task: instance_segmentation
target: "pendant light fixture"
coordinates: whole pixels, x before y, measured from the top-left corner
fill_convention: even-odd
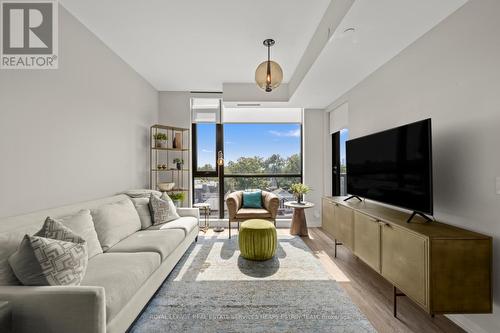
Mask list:
[[[270,60],[270,47],[274,45],[275,41],[272,39],[266,39],[263,43],[268,50],[268,57],[267,61],[262,62],[257,68],[255,74],[255,79],[256,83],[259,87],[267,92],[271,92],[272,90],[277,88],[281,83],[283,79],[283,73],[281,68],[279,64],[275,62]]]

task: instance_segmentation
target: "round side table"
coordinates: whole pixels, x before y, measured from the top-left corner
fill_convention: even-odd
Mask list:
[[[195,208],[197,208],[203,213],[204,217],[204,225],[201,225],[199,229],[205,233],[206,233],[209,227],[210,206],[210,204],[206,203],[205,203],[197,203],[192,206]]]
[[[294,210],[290,232],[291,235],[308,236],[308,232],[305,214],[305,209],[314,207],[314,204],[309,202],[304,202],[298,203],[293,201],[283,203],[287,207],[293,208]]]

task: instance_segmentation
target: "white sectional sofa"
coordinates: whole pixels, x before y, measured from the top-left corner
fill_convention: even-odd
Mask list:
[[[188,248],[197,239],[199,214],[198,209],[186,208],[178,208],[178,214],[182,217],[174,221],[142,230],[136,230],[102,253],[90,258],[85,276],[80,286],[22,286],[15,278],[7,260],[10,255],[15,251],[25,234],[33,234],[39,230],[47,216],[57,218],[74,214],[83,209],[95,209],[103,205],[131,199],[126,195],[118,195],[98,200],[72,205],[4,219],[0,219],[0,301],[8,301],[12,309],[12,322],[13,332],[20,333],[59,333],[112,333],[125,332],[165,279]],[[95,228],[99,237],[99,228]]]

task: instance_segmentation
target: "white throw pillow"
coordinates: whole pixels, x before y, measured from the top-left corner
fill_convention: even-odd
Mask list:
[[[141,229],[141,222],[137,211],[130,199],[125,199],[114,203],[106,204],[96,209],[91,210],[91,214],[93,219],[96,232],[103,251],[105,252],[110,248],[123,239]]]

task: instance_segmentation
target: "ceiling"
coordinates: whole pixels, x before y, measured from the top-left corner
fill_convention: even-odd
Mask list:
[[[159,91],[221,91],[224,84],[253,82],[255,67],[266,58],[266,50],[261,42],[266,38],[274,38],[278,42],[272,49],[272,58],[283,66],[284,82],[290,81],[311,39],[317,34],[324,33],[317,27],[330,4],[330,0],[183,0],[153,0],[146,2],[126,0],[59,0],[63,5],[106,44]],[[324,108],[376,70],[464,4],[467,0],[356,0],[301,81],[288,102],[281,102],[274,105],[282,107],[295,106],[311,108]],[[355,32],[343,33],[347,28],[355,28]]]
[[[330,40],[325,46],[313,65],[304,78],[290,100],[290,104],[306,106],[310,108],[325,108],[415,41],[468,1],[466,0],[356,0],[341,22]],[[343,32],[349,28],[354,28],[355,32]]]
[[[276,45],[272,49],[272,58],[280,63],[284,72],[284,81],[288,80],[296,67],[328,4],[329,0],[164,0],[139,1],[135,0],[61,0],[62,5],[75,16],[125,61],[157,89],[163,91],[222,91],[222,82],[253,82],[256,67],[267,58],[267,52],[262,43],[265,38],[272,38],[276,40]]]

